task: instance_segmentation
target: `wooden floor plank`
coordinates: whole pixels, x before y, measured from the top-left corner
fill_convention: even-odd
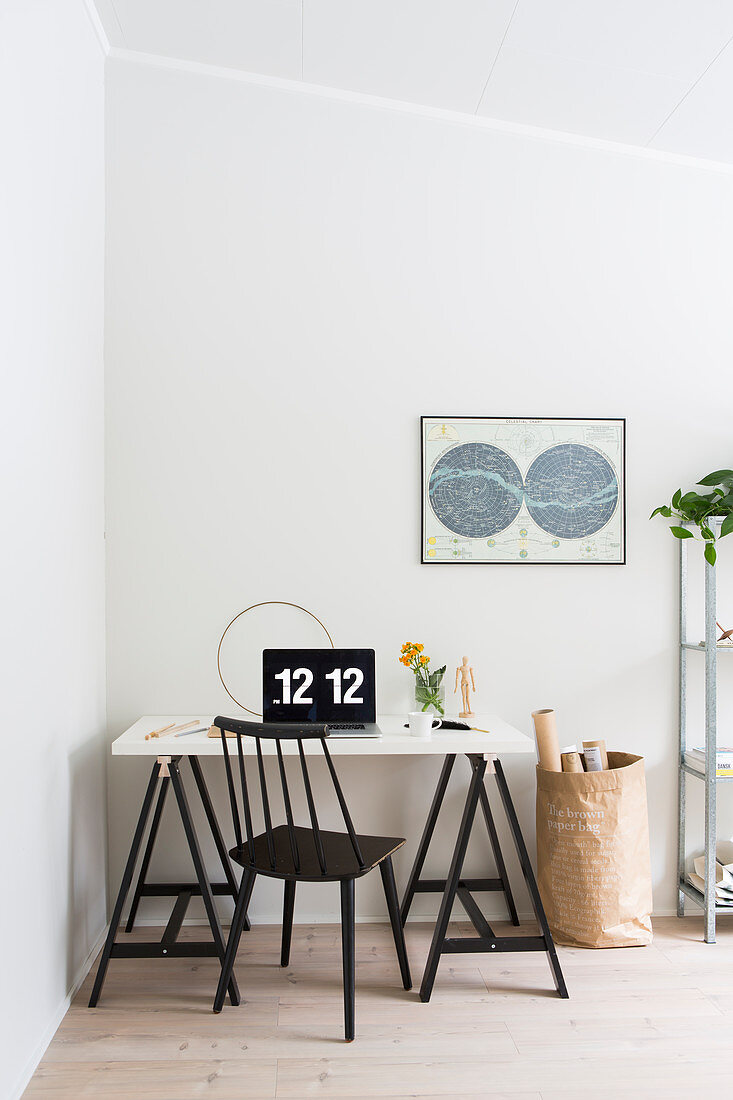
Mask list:
[[[702,921],[697,917],[655,921],[655,943],[649,948],[607,952],[558,949],[571,995],[566,1002],[556,997],[544,954],[454,955],[441,959],[431,1003],[421,1004],[417,992],[433,929],[427,924],[408,924],[407,939],[415,989],[402,990],[390,930],[383,924],[357,927],[357,1040],[344,1044],[339,928],[332,926],[295,926],[289,968],[279,968],[279,927],[256,927],[243,938],[236,969],[244,1003],[214,1016],[210,1008],[219,973],[216,959],[113,960],[98,1008],[85,1007],[94,974],[88,976],[54,1038],[25,1095],[70,1100],[98,1097],[104,1100],[218,1100],[292,1100],[323,1096],[352,1100],[469,1097],[476,1100],[624,1100],[673,1100],[704,1088],[729,1093],[727,1065],[733,1014],[733,925],[720,932],[717,946],[701,943]],[[471,926],[460,920],[451,925],[451,936],[472,935]],[[161,929],[136,929],[131,938],[156,938]],[[186,925],[182,938],[200,939],[203,929]],[[497,921],[496,934],[508,935],[510,926]]]
[[[696,1055],[688,1058],[681,1054],[662,1060],[652,1053],[641,1052],[628,1059],[619,1059],[609,1052],[605,1057],[583,1058],[573,1054],[551,1061],[517,1058],[504,1060],[462,1061],[363,1060],[358,1059],[305,1061],[281,1059],[278,1063],[277,1100],[301,1100],[308,1097],[383,1097],[397,1090],[441,1097],[454,1094],[458,1081],[463,1096],[474,1096],[486,1091],[489,1084],[496,1091],[556,1091],[566,1087],[582,1089],[595,1100],[595,1089],[600,1083],[622,1095],[645,1098],[647,1086],[658,1085],[663,1071],[676,1088],[700,1089],[700,1064]],[[719,1065],[704,1081],[721,1087],[729,1077]]]
[[[203,1096],[220,1100],[271,1100],[275,1096],[277,1062],[204,1061],[200,1062],[142,1062],[134,1061],[110,1062],[48,1063],[44,1061],[37,1071],[24,1095],[24,1100],[51,1097],[102,1098],[106,1100],[139,1100],[142,1096],[149,1100],[197,1100]]]
[[[516,988],[485,994],[484,998],[460,1001],[457,990],[452,1001],[433,997],[429,1005],[421,1005],[418,1000],[379,1003],[375,1000],[368,1000],[358,1006],[360,1020],[389,1019],[395,1023],[414,1018],[415,1010],[426,1018],[445,1005],[444,1019],[456,1018],[470,1021],[532,1019],[538,1028],[547,1020],[618,1018],[652,1016],[670,1016],[698,1019],[722,1014],[713,997],[708,997],[699,990],[682,988],[673,996],[666,990],[649,992],[606,990],[599,984],[591,988],[572,989],[570,1000],[560,1001],[554,991],[540,990],[517,983]],[[316,1007],[315,1002],[299,1005],[297,1001],[281,1001],[279,1022],[288,1026],[307,1021],[316,1010],[324,1022],[336,1021],[341,1010],[340,1001],[323,998]]]
[[[200,1061],[209,1058],[219,1060],[264,1060],[281,1057],[285,1050],[293,1058],[348,1058],[353,1056],[351,1045],[343,1042],[343,1025],[340,1016],[327,1027],[316,1011],[307,1024],[289,1028],[259,1028],[227,1026],[227,1034],[221,1034],[223,1024],[219,1018],[219,1035],[199,1034],[203,1029],[196,1026],[183,1039],[181,1031],[171,1033],[171,1027],[156,1028],[153,1033],[133,1029],[123,1036],[118,1033],[92,1029],[86,1034],[75,1034],[55,1037],[46,1054],[46,1062],[71,1062],[115,1060],[148,1061]],[[516,1046],[505,1025],[497,1021],[470,1026],[428,1026],[418,1019],[412,1026],[395,1026],[390,1022],[378,1024],[360,1023],[358,1040],[360,1055],[372,1057],[423,1057],[427,1048],[434,1057],[446,1058],[485,1056],[515,1056]]]

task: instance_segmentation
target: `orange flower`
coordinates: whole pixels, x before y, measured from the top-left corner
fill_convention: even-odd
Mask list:
[[[406,667],[410,667],[417,673],[418,669],[427,667],[431,658],[423,654],[424,646],[422,643],[413,643],[408,641],[403,644],[398,659]]]

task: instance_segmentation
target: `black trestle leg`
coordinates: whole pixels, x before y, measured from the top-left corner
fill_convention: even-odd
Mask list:
[[[430,999],[447,930],[460,879],[466,852],[484,778],[487,763],[481,756],[475,763],[458,835],[426,965],[420,991],[420,1000],[426,1003]]]
[[[170,777],[195,869],[214,942],[220,962],[224,964],[225,948],[221,927],[215,905],[213,895],[193,824],[187,799],[180,775],[178,760],[174,758],[169,765]],[[241,1002],[235,977],[232,973],[228,983],[229,996],[232,1004],[237,1005]]]
[[[238,888],[231,864],[205,780],[199,759],[195,756],[190,756],[189,761],[219,857],[225,877],[231,892],[232,899],[236,902],[238,892]],[[249,921],[245,916],[244,929],[250,931]]]
[[[497,784],[522,870],[542,936],[545,942],[547,955],[558,994],[562,999],[569,996],[536,881],[508,786],[500,760],[495,760],[495,768]]]
[[[379,864],[398,960],[404,989],[409,991],[412,987],[412,983],[402,923],[400,917],[400,913],[392,860],[390,855]]]
[[[123,906],[131,885],[135,865],[155,793],[159,770],[159,765],[156,760],[153,766],[129,853],[110,923],[109,930],[101,956],[89,1003],[90,1009],[96,1006],[103,986],[117,931],[121,918]]]
[[[444,798],[448,783],[456,758],[454,754],[446,756],[443,765],[423,833],[418,848],[415,859],[408,881],[403,899],[401,910],[401,923],[405,924],[433,835],[437,820]]]
[[[129,933],[133,929],[142,892],[146,879],[152,854],[154,848],[170,782],[169,776],[163,776],[149,834],[139,872],[125,928],[125,933]]]
[[[284,880],[284,887],[283,917],[282,932],[281,958],[280,963],[281,967],[287,967],[289,963],[295,900],[296,882],[292,880]]]
[[[342,879],[340,884],[341,898],[342,950],[344,997],[344,1020],[345,1040],[349,1042],[355,1038],[355,893],[354,878]]]
[[[480,802],[490,840],[499,877],[501,880],[510,918],[514,926],[519,926],[519,920],[508,876],[495,825],[485,784],[482,784],[480,795]]]
[[[233,973],[233,968],[251,897],[256,877],[255,873],[249,870],[244,870],[241,881],[223,964],[214,1001],[213,1010],[216,1014],[222,1010],[227,988]]]

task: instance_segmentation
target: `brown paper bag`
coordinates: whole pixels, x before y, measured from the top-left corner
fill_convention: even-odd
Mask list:
[[[609,770],[586,773],[551,772],[537,766],[537,813],[538,885],[551,931],[557,944],[594,948],[649,945],[652,940],[652,897],[646,793],[643,758],[628,753],[608,752]]]

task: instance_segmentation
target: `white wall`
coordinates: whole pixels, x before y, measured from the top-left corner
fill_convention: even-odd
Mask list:
[[[0,1096],[10,1096],[22,1086],[63,1013],[66,998],[105,924],[105,782],[103,436],[103,266],[104,228],[103,55],[82,0],[10,0],[0,14],[0,127],[3,167],[0,176],[0,298],[3,304],[0,355],[3,370],[1,503],[3,580],[2,687],[3,746],[0,833],[3,839],[0,941],[3,945],[0,1045]]]
[[[423,640],[431,656],[452,666],[467,652],[480,675],[478,704],[529,731],[532,708],[554,705],[567,743],[591,734],[647,757],[655,899],[659,911],[675,906],[675,559],[671,536],[646,518],[678,485],[729,462],[732,331],[730,325],[731,177],[647,157],[578,147],[290,91],[116,59],[108,72],[107,490],[108,496],[108,704],[112,735],[143,713],[232,711],[216,675],[216,643],[231,614],[260,599],[293,600],[317,611],[340,644],[372,645],[377,649],[381,710],[406,709],[411,679],[395,658],[404,639]],[[628,417],[628,564],[624,567],[450,568],[419,565],[419,414]],[[377,761],[343,768],[359,828],[408,836],[397,874],[405,880],[439,764]],[[147,768],[122,758],[111,763],[111,876],[118,882]],[[527,834],[534,832],[534,774],[530,759],[507,762],[509,777]],[[452,783],[448,819],[429,862],[435,870],[446,867],[465,779]],[[169,825],[154,874],[183,873],[187,863],[179,836]],[[261,642],[254,634],[235,681],[243,694],[256,700]],[[297,916],[335,917],[337,896],[303,889]],[[278,919],[280,891],[261,884],[254,897],[254,919]],[[384,913],[377,882],[359,884],[360,915]],[[414,912],[434,912],[438,899],[422,896]],[[481,837],[470,854],[474,866],[489,847]],[[217,767],[208,767],[223,800]],[[151,900],[144,916],[163,912]]]

